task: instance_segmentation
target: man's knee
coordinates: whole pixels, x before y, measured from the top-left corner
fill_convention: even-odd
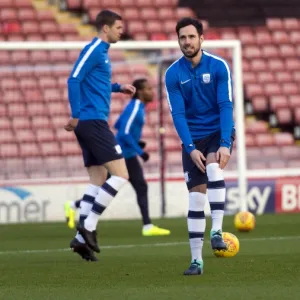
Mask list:
[[[107,170],[111,176],[116,176],[122,178],[126,180],[129,180],[129,176],[125,161],[124,159],[121,159],[117,160],[111,161],[105,164],[104,166]]]

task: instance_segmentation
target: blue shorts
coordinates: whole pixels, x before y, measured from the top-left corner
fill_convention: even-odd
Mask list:
[[[104,164],[111,161],[123,158],[121,147],[118,144],[113,133],[112,133],[107,122],[103,120],[79,120],[78,124],[75,130],[75,134],[82,150],[83,158],[85,167],[100,165]]]
[[[207,184],[208,180],[206,173],[202,173],[199,168],[195,165],[190,156],[182,147],[182,160],[184,175],[187,186],[189,190],[196,186],[203,184]],[[220,147],[220,143],[221,137],[220,131],[218,131],[202,139],[195,141],[194,142],[196,149],[200,151],[206,158],[209,153],[213,153],[217,152]],[[235,137],[235,132],[233,129],[231,140],[232,138],[232,145],[231,143],[230,154],[232,151],[233,144]]]

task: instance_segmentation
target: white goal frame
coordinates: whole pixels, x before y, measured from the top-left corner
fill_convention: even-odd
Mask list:
[[[238,182],[240,202],[240,211],[247,211],[247,190],[248,184],[247,180],[246,147],[245,135],[244,112],[243,84],[242,73],[242,59],[241,42],[238,40],[208,40],[204,42],[202,47],[206,49],[213,48],[233,49],[233,55],[232,59],[233,63],[234,87],[234,99],[235,118],[237,141],[237,156],[238,178]],[[16,50],[78,50],[83,48],[88,42],[86,41],[81,42],[79,41],[43,41],[39,42],[0,42],[0,51],[5,50],[13,51]],[[133,50],[178,49],[178,41],[121,41],[116,44],[112,44],[112,49],[127,50]]]

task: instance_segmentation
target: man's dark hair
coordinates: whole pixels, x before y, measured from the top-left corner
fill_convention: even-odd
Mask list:
[[[138,96],[138,91],[142,90],[144,87],[144,83],[148,82],[147,81],[147,79],[145,78],[141,78],[139,79],[133,80],[135,81],[131,84],[136,88],[136,91],[134,95],[133,94],[133,98],[137,98]]]
[[[105,25],[111,26],[118,20],[122,20],[122,17],[116,13],[112,11],[108,10],[103,10],[97,15],[96,19],[95,24],[98,31],[100,31],[103,27]]]
[[[187,17],[178,21],[176,27],[176,32],[178,37],[179,37],[179,33],[180,29],[190,25],[193,25],[196,29],[199,35],[202,35],[203,33],[203,27],[202,23],[197,20],[192,18]]]

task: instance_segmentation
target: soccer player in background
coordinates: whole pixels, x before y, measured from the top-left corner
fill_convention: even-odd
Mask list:
[[[169,235],[170,231],[153,225],[149,215],[148,200],[148,186],[145,179],[141,163],[139,161],[138,157],[140,157],[146,162],[149,158],[149,154],[144,151],[146,144],[145,142],[140,140],[145,119],[145,106],[153,100],[153,90],[151,84],[145,79],[137,79],[132,84],[136,89],[136,93],[126,107],[116,122],[115,127],[118,131],[116,137],[118,142],[121,147],[128,171],[129,175],[129,180],[136,193],[138,203],[142,217],[143,224],[142,233],[143,236],[158,236]],[[69,227],[74,228],[74,222],[75,209],[79,207],[81,200],[70,201],[65,204],[66,215]]]
[[[110,10],[102,10],[96,18],[96,25],[98,34],[81,52],[68,80],[68,92],[72,115],[64,129],[74,131],[83,153],[84,164],[87,169],[90,180],[82,199],[80,211],[80,223],[77,234],[70,244],[71,248],[86,260],[97,260],[92,251],[100,252],[96,237],[96,227],[100,216],[118,192],[128,180],[128,173],[121,149],[107,123],[110,107],[111,92],[119,92],[131,94],[135,94],[135,88],[131,85],[111,84],[111,66],[108,51],[111,43],[119,42],[123,29],[122,17]],[[106,181],[108,171],[112,176]]]
[[[203,26],[199,21],[191,18],[184,18],[177,23],[176,29],[179,45],[183,55],[168,68],[165,75],[166,88],[169,105],[175,127],[182,142],[182,160],[185,180],[189,191],[189,208],[187,220],[192,261],[189,268],[185,271],[183,275],[199,275],[203,273],[202,247],[206,223],[204,212],[206,197],[206,191],[210,205],[212,221],[212,228],[210,234],[212,249],[226,250],[226,245],[222,238],[222,228],[225,199],[225,187],[223,170],[229,160],[235,133],[233,120],[232,87],[232,82],[230,70],[226,61],[201,49],[201,45],[203,41]]]

